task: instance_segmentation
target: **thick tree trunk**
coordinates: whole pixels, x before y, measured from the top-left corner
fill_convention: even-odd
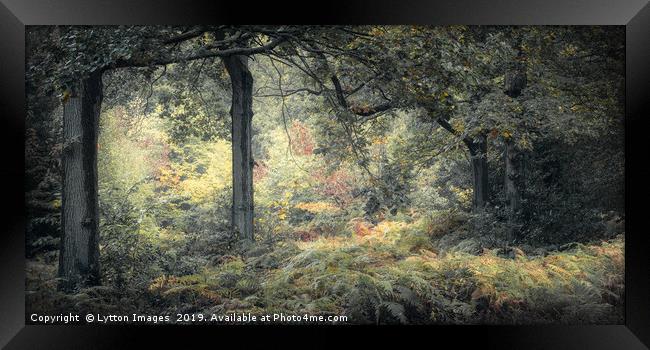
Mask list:
[[[232,223],[234,229],[239,232],[240,239],[253,240],[253,211],[254,207],[253,196],[253,164],[251,143],[252,133],[252,97],[253,79],[248,67],[248,56],[230,56],[222,59],[231,78],[232,94],[231,116],[232,120],[233,192]]]
[[[487,141],[485,136],[479,136],[475,139],[474,139],[469,147],[470,152],[473,177],[473,205],[475,210],[479,210],[485,207],[489,199],[488,176],[487,151]]]
[[[98,179],[97,174],[97,146],[99,117],[102,98],[102,73],[98,71],[81,81],[72,89],[71,94],[64,103],[63,127],[64,143],[62,153],[63,178],[62,183],[62,234],[59,264],[60,290],[71,292],[81,288],[100,284],[99,247]]]
[[[520,189],[521,177],[521,157],[512,140],[506,140],[505,145],[504,160],[505,166],[504,187],[506,203],[508,209],[510,228],[508,234],[508,240],[511,241],[516,238],[516,227],[519,220],[519,216],[521,208],[521,193]]]

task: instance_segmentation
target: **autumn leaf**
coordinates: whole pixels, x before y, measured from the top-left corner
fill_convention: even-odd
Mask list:
[[[62,98],[62,103],[66,103],[69,99],[71,96],[71,91],[66,89],[63,93]]]

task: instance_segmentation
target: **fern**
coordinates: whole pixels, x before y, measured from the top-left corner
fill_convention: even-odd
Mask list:
[[[408,324],[408,319],[406,316],[405,307],[401,304],[396,302],[392,302],[388,301],[389,302],[383,302],[378,305],[377,310],[377,316],[376,316],[378,320],[384,319],[382,312],[387,312],[389,316],[391,316],[400,321],[399,322],[404,324]]]

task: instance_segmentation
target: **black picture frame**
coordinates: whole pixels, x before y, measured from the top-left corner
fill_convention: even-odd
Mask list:
[[[262,345],[296,345],[300,341],[292,335],[306,336],[310,346],[342,346],[350,343],[338,335],[356,335],[361,342],[404,346],[415,339],[427,342],[427,347],[469,345],[493,348],[544,349],[647,349],[650,344],[650,255],[646,254],[648,235],[643,229],[643,204],[647,197],[648,171],[644,169],[646,154],[647,107],[650,95],[650,5],[647,0],[544,0],[524,1],[520,0],[484,1],[459,0],[439,2],[382,0],[370,2],[354,1],[319,3],[286,3],[270,2],[259,4],[248,2],[124,0],[117,1],[87,0],[0,0],[0,127],[3,159],[0,171],[4,207],[0,224],[0,345],[10,349],[60,348],[64,349],[119,348],[129,345],[151,346],[154,341],[167,345],[177,342],[187,348],[199,338],[191,333],[205,335],[214,348],[227,340],[237,342],[231,346]],[[192,24],[198,23],[333,24],[439,24],[570,25],[624,25],[626,29],[626,229],[625,324],[606,326],[529,326],[343,327],[232,327],[147,326],[143,327],[109,326],[25,326],[24,298],[25,258],[25,206],[22,188],[24,172],[25,95],[24,82],[25,64],[24,43],[25,25]]]

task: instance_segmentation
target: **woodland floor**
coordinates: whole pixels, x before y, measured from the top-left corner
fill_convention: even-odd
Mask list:
[[[162,275],[143,289],[102,286],[82,290],[71,296],[56,292],[56,251],[38,255],[27,262],[27,310],[41,314],[80,313],[174,315],[178,313],[199,314],[251,313],[259,315],[273,313],[304,315],[347,315],[349,323],[460,324],[529,324],[533,323],[614,324],[623,322],[624,240],[622,234],[606,241],[546,248],[484,248],[481,239],[466,237],[461,233],[438,235],[420,222],[383,221],[375,226],[356,228],[359,233],[348,237],[319,237],[314,240],[287,240],[271,243],[258,243],[234,248],[231,254],[223,254],[194,274],[178,276]]]

